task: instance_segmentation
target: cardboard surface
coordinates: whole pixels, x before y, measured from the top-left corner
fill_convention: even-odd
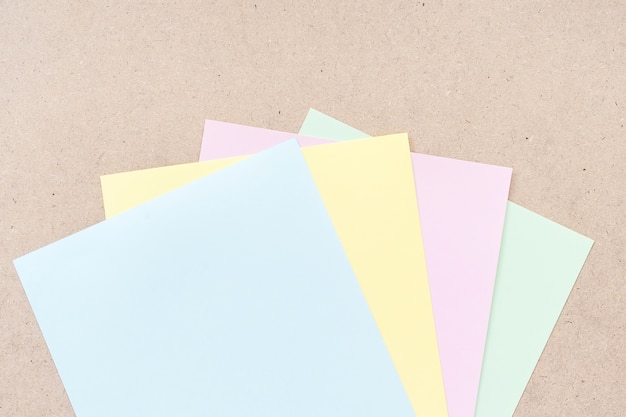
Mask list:
[[[420,220],[439,350],[449,417],[473,416],[475,410],[497,266],[512,169],[415,153],[411,153],[414,184],[420,209]],[[200,159],[210,159],[214,156],[232,156],[248,150],[253,152],[283,141],[293,135],[283,132],[206,120]],[[363,137],[365,134],[311,108],[302,126],[311,134],[346,140]],[[316,144],[319,140],[307,136],[295,135],[300,145]],[[332,174],[340,178],[354,161]],[[432,414],[420,409],[418,400],[417,415]],[[393,182],[382,170],[380,179]],[[364,158],[355,153],[351,159],[358,162]],[[514,259],[527,260],[524,252]],[[384,161],[373,161],[373,166],[381,165]],[[381,220],[385,224],[390,221],[385,215]]]
[[[342,243],[416,412],[417,415],[446,416],[446,407],[436,334],[416,197],[407,134],[397,134],[377,138],[302,148],[303,152]],[[102,189],[107,215],[112,215],[223,167],[225,163],[233,162],[238,158],[231,158],[108,175],[102,177]]]
[[[139,415],[164,416],[302,416],[340,415],[351,412],[374,417],[388,413],[408,417],[415,414],[304,157],[295,141],[289,141],[189,184],[17,259],[15,265],[76,413],[80,417],[134,416]]]
[[[557,417],[621,416],[626,408],[626,326],[626,289],[623,284],[626,273],[626,103],[624,28],[626,5],[619,3],[586,4],[483,1],[463,3],[368,2],[357,7],[352,3],[324,1],[289,4],[277,1],[240,3],[222,1],[193,4],[147,4],[116,1],[68,6],[67,2],[7,2],[0,17],[1,72],[0,159],[0,351],[0,415],[72,417],[73,413],[11,260],[104,219],[99,175],[197,161],[204,119],[208,118],[295,132],[311,106],[376,135],[407,130],[415,152],[514,167],[510,200],[595,240],[595,244],[515,412],[515,417]]]

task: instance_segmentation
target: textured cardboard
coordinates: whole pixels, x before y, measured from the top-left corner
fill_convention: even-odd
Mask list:
[[[626,5],[619,3],[584,4],[573,2],[548,3],[481,1],[471,3],[417,2],[262,2],[217,2],[162,4],[132,3],[118,1],[73,5],[56,0],[45,2],[7,2],[0,17],[0,98],[0,398],[0,416],[73,416],[72,411],[11,261],[17,257],[103,219],[99,175],[197,161],[204,118],[214,119],[295,132],[311,106],[374,135],[409,130],[413,151],[514,167],[510,200],[590,237],[596,242],[517,409],[515,417],[556,417],[621,416],[626,408],[626,308],[626,246],[626,102],[624,27]]]

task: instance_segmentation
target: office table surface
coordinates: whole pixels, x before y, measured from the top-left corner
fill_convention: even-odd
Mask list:
[[[377,1],[357,3],[329,1],[269,2],[92,2],[4,2],[0,19],[0,196],[0,416],[70,416],[74,415],[11,260],[104,219],[99,175],[198,160],[204,118],[208,118],[296,132],[311,106],[374,135],[408,131],[413,151],[513,167],[510,200],[594,239],[595,244],[516,411],[515,417],[554,417],[621,416],[626,407],[626,283],[626,28],[626,3],[593,4],[483,1],[468,3]]]

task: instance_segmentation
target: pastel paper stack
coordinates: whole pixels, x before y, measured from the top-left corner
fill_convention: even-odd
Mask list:
[[[473,414],[477,394],[503,226],[512,169],[412,153],[413,173],[419,206],[426,260],[444,382],[450,416],[468,416]],[[233,156],[238,153],[255,152],[275,145],[291,138],[293,134],[206,120],[200,158],[205,160]],[[301,146],[320,144],[320,139],[307,136],[296,136]],[[359,137],[360,133],[355,134],[346,138]],[[412,355],[420,355],[416,350]],[[418,402],[416,412],[420,411]]]
[[[199,162],[102,176],[101,183],[107,220],[16,260],[15,265],[77,416],[334,416],[500,417],[512,415],[591,247],[593,241],[508,201],[512,169],[410,152],[407,134],[373,137],[312,109],[298,134],[206,120]]]
[[[474,415],[478,417],[491,417],[512,416],[521,396],[562,309],[593,244],[592,240],[508,201],[490,319],[476,409],[459,410],[460,415]],[[317,135],[326,139],[345,140],[364,137],[368,135],[311,108],[300,130],[301,134]]]
[[[303,152],[359,282],[411,400],[418,414],[438,416],[447,414],[429,289],[407,136],[401,134],[343,143],[304,148]],[[195,180],[223,165],[224,160],[212,161],[110,175],[101,177],[106,214],[111,215],[156,196],[182,184]]]

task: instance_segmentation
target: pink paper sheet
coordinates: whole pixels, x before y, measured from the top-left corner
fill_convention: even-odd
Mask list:
[[[477,396],[495,278],[512,170],[508,168],[427,155],[412,153],[413,168],[421,223],[445,389],[450,417],[473,417]],[[200,161],[254,153],[295,137],[302,147],[332,142],[327,140],[265,129],[207,120],[204,129]]]
[[[257,153],[289,139],[296,138],[301,146],[307,146],[331,143],[331,140],[310,137],[289,133],[229,123],[216,121],[206,120],[200,154],[200,161],[218,159]]]

